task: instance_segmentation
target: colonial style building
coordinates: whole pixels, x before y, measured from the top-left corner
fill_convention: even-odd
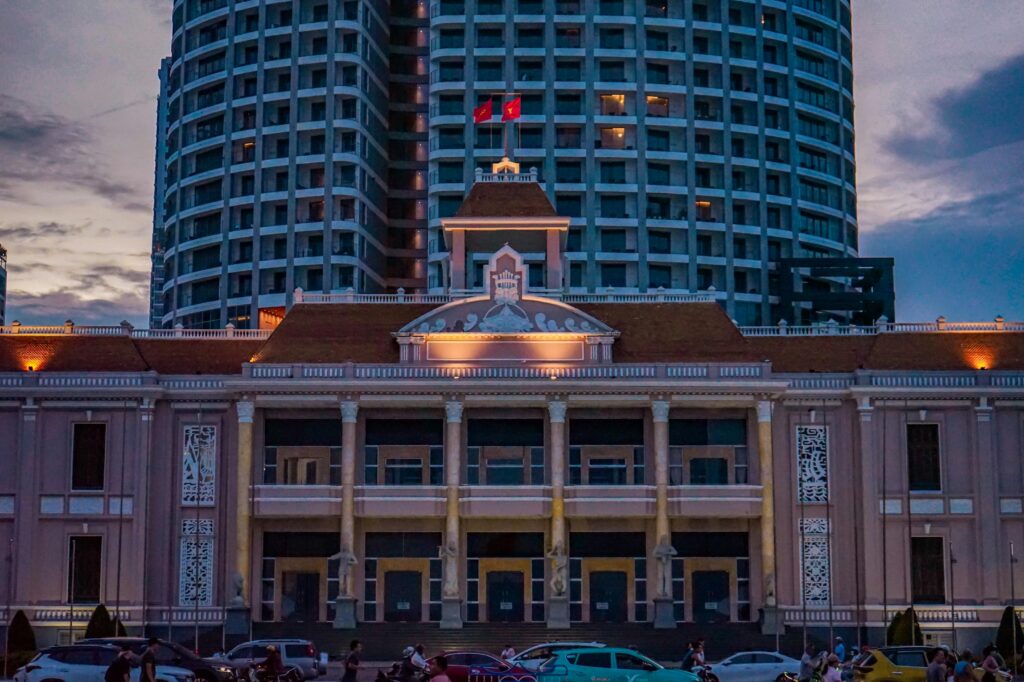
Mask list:
[[[959,631],[962,642],[989,638],[1015,587],[1011,543],[1024,547],[1024,323],[877,324],[871,327],[738,327],[717,303],[700,295],[560,294],[567,221],[557,217],[537,183],[509,163],[479,177],[460,212],[443,226],[453,261],[448,295],[303,294],[274,330],[138,330],[127,327],[3,327],[0,339],[0,537],[10,537],[11,562],[0,562],[0,584],[10,586],[10,609],[23,609],[48,638],[84,625],[94,603],[103,602],[135,629],[202,623],[243,635],[252,624],[287,633],[293,621],[332,623],[343,630],[377,622],[420,621],[451,629],[478,622],[544,623],[560,630],[584,623],[711,624],[768,633],[814,625],[878,641],[890,613],[914,604],[932,636]],[[480,268],[464,254],[491,252]]]

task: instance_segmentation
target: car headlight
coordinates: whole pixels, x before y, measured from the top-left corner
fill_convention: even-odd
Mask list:
[[[222,674],[230,674],[234,672],[232,668],[228,666],[217,665],[213,666],[215,671]]]

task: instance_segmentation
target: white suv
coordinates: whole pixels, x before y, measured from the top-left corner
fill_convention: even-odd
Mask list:
[[[103,679],[107,669],[119,653],[118,647],[99,645],[72,645],[53,647],[43,650],[27,664],[16,672],[14,678],[15,682],[39,682],[43,681],[76,682],[93,682]],[[156,670],[157,682],[196,682],[192,672],[183,668],[163,665],[157,665]],[[138,666],[138,661],[133,656],[133,666],[130,676],[132,682],[138,682],[141,670]]]

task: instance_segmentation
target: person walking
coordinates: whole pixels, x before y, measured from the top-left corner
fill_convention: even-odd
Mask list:
[[[516,653],[515,649],[509,644],[506,644],[500,655],[502,660],[507,661],[514,657]]]
[[[833,652],[841,664],[846,661],[846,646],[842,637],[840,636],[836,636]]]
[[[801,658],[798,679],[802,682],[811,682],[821,665],[821,658],[817,655],[817,651],[814,644],[808,644]]]
[[[974,682],[974,672],[973,655],[970,650],[965,649],[960,655],[958,660],[954,667],[953,676],[954,682]]]
[[[946,653],[944,649],[940,648],[935,648],[931,653],[930,661],[926,671],[926,682],[946,682],[948,675],[946,663]]]
[[[823,682],[841,682],[842,678],[840,667],[840,658],[834,653],[829,655],[826,661],[826,669],[823,678]]]
[[[362,645],[360,640],[355,639],[350,642],[350,650],[344,661],[344,667],[341,682],[356,682],[361,665],[360,656]]]
[[[159,639],[155,637],[149,638],[147,646],[141,657],[141,661],[140,682],[157,682],[156,677],[156,653],[159,643]]]
[[[105,673],[104,682],[130,682],[131,664],[131,652],[130,647],[127,643],[123,643],[118,654],[108,667]]]
[[[982,670],[983,668],[982,682],[996,682],[1000,666],[996,654],[997,648],[991,644],[984,648],[983,653]]]
[[[439,655],[433,659],[430,672],[431,677],[430,678],[431,682],[451,682],[446,672],[448,665],[447,658],[443,655]]]

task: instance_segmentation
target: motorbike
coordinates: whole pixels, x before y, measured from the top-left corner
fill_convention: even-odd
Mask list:
[[[284,670],[280,673],[276,674],[271,673],[267,668],[265,662],[254,662],[249,668],[244,671],[239,671],[238,682],[304,682],[304,676],[301,670],[294,666],[285,666]]]
[[[429,678],[427,671],[414,669],[410,670],[403,671],[403,661],[393,663],[391,667],[385,671],[384,669],[379,669],[376,678],[376,682],[428,682]]]
[[[719,682],[719,678],[710,668],[710,666],[705,665],[701,666],[694,666],[691,671],[703,682]]]

